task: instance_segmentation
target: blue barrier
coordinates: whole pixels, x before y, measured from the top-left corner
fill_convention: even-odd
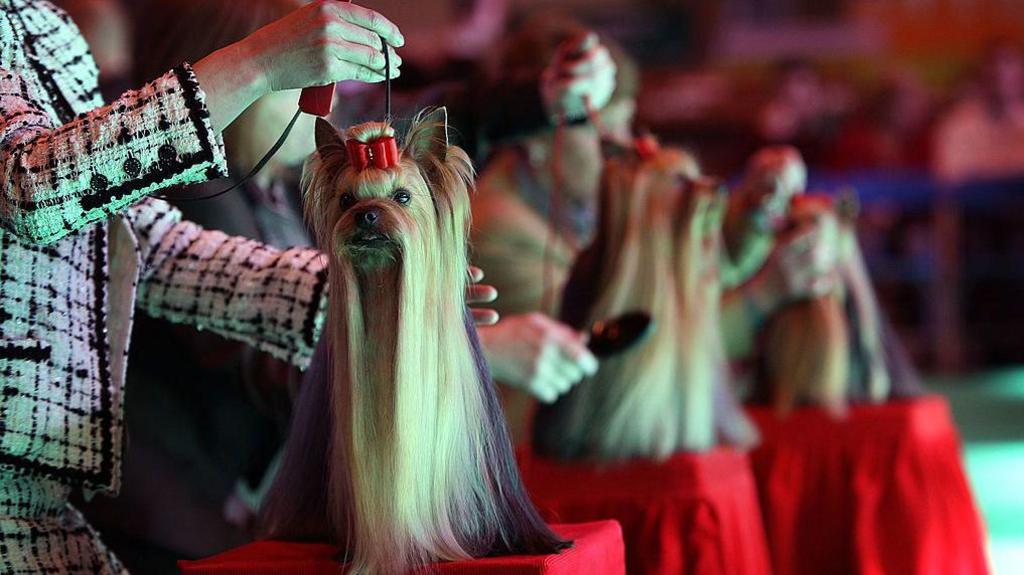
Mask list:
[[[842,172],[812,171],[809,175],[809,189],[829,193],[837,193],[844,189],[851,188],[855,190],[862,205],[869,207],[876,205],[893,206],[912,211],[931,209],[946,186],[935,180],[926,171],[900,170],[882,170],[878,169]],[[959,208],[970,211],[986,211],[1024,203],[1024,176],[1020,177],[975,180],[949,186],[949,196]]]
[[[853,188],[863,206],[868,207],[881,205],[890,206],[894,205],[907,210],[918,211],[930,209],[941,187],[924,171],[867,170],[846,172],[830,172],[814,171],[809,174],[808,189],[828,193],[838,193],[844,189]]]

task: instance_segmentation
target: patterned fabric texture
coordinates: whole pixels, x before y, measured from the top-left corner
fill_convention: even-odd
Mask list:
[[[76,573],[104,575],[127,573],[118,560],[104,546],[95,532],[76,509],[66,502],[70,488],[58,482],[0,472],[0,481],[4,486],[3,495],[0,499],[0,574]]]
[[[96,68],[81,35],[63,12],[40,0],[0,0],[0,501],[12,500],[29,487],[8,482],[12,476],[96,491],[116,492],[119,486],[123,427],[123,382],[133,308],[246,342],[303,367],[309,361],[325,312],[326,263],[317,251],[303,249],[276,250],[254,241],[213,232],[181,220],[180,213],[165,202],[145,197],[159,188],[207,180],[227,173],[222,140],[211,128],[205,97],[187,63],[104,107],[99,97]],[[0,520],[0,545],[36,555],[26,565],[53,565],[52,571],[103,572],[84,558],[105,556],[104,548],[74,509],[62,506],[41,517],[4,513]],[[30,531],[51,534],[16,545]],[[64,547],[52,542],[66,537]]]

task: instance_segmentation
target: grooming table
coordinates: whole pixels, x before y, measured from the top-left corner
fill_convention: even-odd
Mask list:
[[[600,521],[591,523],[551,525],[556,533],[575,542],[573,547],[556,555],[495,557],[461,562],[439,563],[424,571],[434,575],[573,575],[583,573],[587,575],[625,575],[624,553],[621,529],[615,521]],[[341,575],[343,567],[337,560],[337,548],[329,544],[295,543],[276,541],[258,541],[203,560],[178,562],[183,575]]]
[[[763,441],[752,457],[775,575],[816,575],[821,573],[927,575],[972,575],[988,573],[983,527],[962,467],[959,439],[945,399],[928,395],[918,399],[878,405],[853,406],[845,420],[835,420],[819,409],[804,408],[782,420],[766,407],[747,408],[761,430]]]
[[[523,477],[537,507],[548,521],[587,521],[602,518],[615,519],[621,524],[626,545],[627,572],[631,575],[760,575],[769,573],[769,562],[754,481],[746,454],[721,448],[698,454],[678,454],[662,462],[634,460],[617,464],[561,463],[531,455],[520,455]]]

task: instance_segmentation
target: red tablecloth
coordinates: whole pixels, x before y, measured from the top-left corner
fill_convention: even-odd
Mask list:
[[[775,575],[859,574],[940,575],[971,575],[988,573],[983,527],[962,468],[959,439],[944,398],[928,397],[912,401],[894,402],[886,405],[853,407],[847,419],[838,422],[818,409],[802,409],[782,420],[767,408],[749,408],[763,435],[763,444],[752,455]]]
[[[679,454],[661,463],[639,460],[613,466],[599,467],[581,464],[563,464],[533,456],[522,456],[523,477],[535,503],[549,521],[585,521],[603,518],[616,519],[621,523],[626,544],[627,572],[631,575],[749,575],[769,574],[769,562],[753,479],[746,455],[725,449],[718,449],[704,454]]]
[[[435,564],[428,572],[432,575],[574,575],[583,573],[587,575],[624,575],[624,551],[621,530],[615,521],[600,521],[591,523],[552,525],[553,529],[562,536],[574,540],[574,547],[556,555],[486,558],[472,561]],[[203,560],[178,562],[183,575],[340,575],[344,567],[337,562],[337,549],[333,545],[268,541],[259,541]]]

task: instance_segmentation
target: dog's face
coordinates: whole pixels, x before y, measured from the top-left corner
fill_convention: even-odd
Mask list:
[[[439,219],[439,210],[452,208],[451,203],[466,203],[469,199],[450,198],[451,178],[444,180],[447,151],[443,118],[439,121],[421,123],[421,129],[412,130],[401,151],[383,167],[355,164],[343,136],[325,121],[318,122],[316,129],[319,163],[306,176],[312,183],[307,199],[307,211],[322,246],[330,246],[334,256],[348,259],[357,269],[377,269],[395,264],[407,253],[411,242],[430,242],[443,224]],[[372,142],[394,137],[394,131],[387,124],[371,123],[354,127],[348,131],[348,142]],[[438,181],[433,187],[428,180],[428,174],[433,174]]]
[[[352,173],[342,181],[334,194],[325,198],[335,216],[333,243],[338,251],[348,256],[357,267],[375,267],[395,262],[404,245],[436,217],[429,188],[412,160],[404,160],[393,169],[373,170],[378,173]]]

